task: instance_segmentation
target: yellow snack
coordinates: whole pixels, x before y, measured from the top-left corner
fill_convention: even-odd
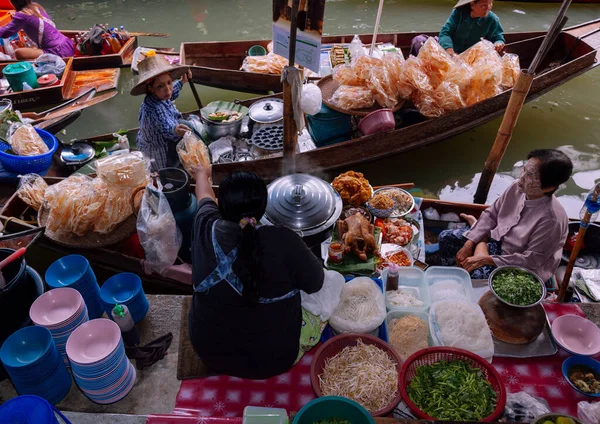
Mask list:
[[[35,210],[38,211],[41,207],[43,203],[46,190],[48,186],[44,179],[40,176],[36,174],[27,174],[21,178],[17,192],[18,197]]]
[[[177,145],[176,149],[179,157],[184,166],[185,169],[191,176],[199,166],[210,169],[212,169],[212,166],[208,149],[205,143],[190,132],[187,132],[182,139]]]
[[[348,110],[368,108],[374,106],[375,100],[372,91],[367,87],[343,85],[336,90],[331,99],[331,101],[344,110]]]
[[[13,151],[20,156],[34,156],[43,154],[49,152],[49,148],[39,135],[38,135],[33,126],[26,124],[19,127],[11,136],[9,141]]]
[[[131,197],[133,190],[128,188],[108,187],[104,181],[99,179],[94,179],[94,185],[95,189],[103,193],[106,199],[102,209],[99,214],[98,218],[94,224],[93,231],[103,234],[107,234],[113,231],[116,226],[127,219],[133,212],[131,204]]]

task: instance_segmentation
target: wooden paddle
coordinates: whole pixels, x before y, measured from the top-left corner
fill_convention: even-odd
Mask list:
[[[199,109],[202,109],[203,107],[201,100],[194,84],[192,80],[191,79],[188,81],[192,91],[193,95],[196,101],[197,105]]]
[[[147,37],[157,37],[166,38],[171,36],[167,33],[162,33],[144,32],[129,32],[130,37],[131,36],[140,37],[142,36]]]
[[[69,106],[44,116],[37,120],[32,124],[34,124],[48,120],[54,119],[58,117],[66,115],[76,111],[80,111],[87,108],[100,103],[113,97],[117,95],[117,91],[112,91],[112,92],[100,95],[88,100],[77,102]]]
[[[57,106],[38,113],[34,112],[23,112],[22,114],[23,118],[38,120],[52,113],[54,113],[73,105],[80,103],[78,102],[86,101],[94,97],[97,91],[94,86],[87,91],[76,97],[61,104]]]

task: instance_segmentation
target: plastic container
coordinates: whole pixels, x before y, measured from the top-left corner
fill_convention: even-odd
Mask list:
[[[29,173],[44,173],[49,169],[52,163],[52,158],[58,147],[58,141],[53,135],[43,130],[35,128],[36,131],[48,147],[49,151],[41,155],[29,156],[19,156],[5,152],[11,148],[8,144],[0,141],[0,161],[6,170],[23,175]]]
[[[40,87],[47,87],[55,85],[59,85],[60,81],[56,75],[52,74],[47,74],[39,77],[37,81]]]
[[[425,276],[429,287],[436,283],[444,280],[451,281],[461,284],[469,302],[474,302],[476,301],[473,290],[470,274],[462,268],[456,267],[432,266],[425,271]],[[431,296],[431,290],[430,292],[430,298]]]
[[[421,410],[411,401],[407,391],[407,387],[415,376],[417,368],[424,365],[430,365],[442,360],[460,360],[468,362],[472,366],[480,369],[484,378],[488,380],[497,395],[497,402],[496,407],[490,416],[484,418],[481,422],[493,422],[498,420],[503,414],[506,403],[506,390],[498,372],[495,368],[480,357],[470,352],[461,349],[451,348],[434,347],[422,350],[416,353],[406,360],[402,368],[399,378],[399,386],[401,395],[404,401],[410,409],[419,419],[430,420],[436,419],[431,417]]]
[[[369,135],[377,133],[389,131],[395,129],[395,120],[394,115],[391,109],[380,109],[366,115],[358,124],[359,129],[363,135]]]
[[[333,110],[322,104],[320,112],[314,115],[306,115],[308,130],[317,147],[321,147],[338,143],[350,139],[352,134],[352,129],[351,116]]]
[[[112,319],[120,328],[123,340],[126,346],[137,346],[140,342],[140,337],[139,332],[135,326],[135,323],[126,305],[117,304],[111,312]]]
[[[319,397],[323,397],[319,382],[319,376],[323,371],[326,360],[334,356],[348,346],[356,346],[359,338],[364,344],[373,345],[386,352],[391,359],[395,362],[399,375],[402,368],[402,360],[394,349],[388,344],[376,337],[362,334],[344,334],[333,338],[319,347],[314,356],[311,364],[310,371],[311,384],[315,394]],[[387,416],[397,406],[402,397],[400,391],[395,399],[390,402],[387,406],[380,410],[370,412],[373,417]]]
[[[163,186],[163,192],[174,214],[186,209],[189,205],[191,195],[189,190],[190,180],[188,174],[184,170],[177,168],[163,168],[158,171],[160,181]]]
[[[412,266],[410,267],[400,267],[398,271],[399,273],[399,289],[404,290],[412,294],[425,304],[421,307],[417,307],[413,308],[404,306],[397,306],[390,303],[386,294],[386,307],[388,311],[403,310],[408,309],[416,311],[427,312],[429,309],[431,303],[430,301],[429,286],[426,281],[425,273],[417,267]],[[385,284],[387,280],[388,268],[383,270],[381,277]]]
[[[248,51],[248,56],[263,56],[267,54],[267,51],[263,46],[259,45],[253,45],[255,46],[250,47]]]
[[[44,399],[40,397],[31,395],[22,395],[9,400],[0,406],[0,422],[7,424],[59,424],[59,422],[56,417],[58,415],[62,421],[60,423],[72,424],[59,410],[55,408]]]
[[[424,321],[428,326],[428,346],[431,347],[435,346],[429,326],[429,313],[423,311],[419,311],[412,309],[404,308],[406,309],[398,309],[387,313],[385,322],[386,330],[389,336],[390,327],[393,320],[401,318],[407,316],[413,316],[418,318]]]
[[[293,424],[312,424],[317,421],[334,417],[350,421],[353,424],[375,424],[374,420],[367,410],[356,402],[342,397],[332,396],[325,396],[311,401],[302,408],[294,418]]]
[[[19,92],[24,90],[24,82],[34,89],[39,87],[36,74],[31,63],[27,62],[18,62],[16,63],[12,63],[6,66],[2,71],[3,74],[7,80],[13,92]]]
[[[245,406],[243,413],[243,424],[286,424],[289,422],[286,410],[279,408],[271,408],[251,406]]]
[[[569,376],[569,372],[573,367],[578,366],[584,366],[589,368],[593,370],[596,375],[600,375],[600,362],[592,358],[585,356],[571,356],[563,362],[562,367],[562,372],[565,379],[568,383],[571,386],[577,391],[583,395],[596,398],[600,397],[600,394],[587,393],[583,391],[576,386],[570,381]]]

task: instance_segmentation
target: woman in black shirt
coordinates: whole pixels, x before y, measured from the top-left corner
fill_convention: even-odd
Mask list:
[[[208,170],[201,168],[196,173],[196,193],[199,203],[192,236],[192,254],[194,293],[190,316],[190,338],[196,351],[206,365],[217,372],[242,378],[262,379],[283,373],[293,365],[299,356],[302,311],[299,290],[314,294],[322,287],[324,275],[322,265],[296,233],[287,228],[268,226],[256,227],[267,207],[267,186],[257,174],[246,172],[235,172],[220,185],[218,206],[210,183]]]

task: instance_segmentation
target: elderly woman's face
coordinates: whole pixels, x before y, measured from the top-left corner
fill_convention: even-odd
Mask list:
[[[472,17],[481,18],[487,17],[487,16],[492,9],[493,5],[493,0],[478,0],[478,1],[471,3],[471,13]]]
[[[159,76],[152,81],[147,85],[148,89],[153,95],[162,100],[167,100],[171,99],[173,92],[173,82],[169,74],[165,74]]]
[[[545,195],[545,191],[542,189],[539,170],[539,160],[535,158],[531,158],[525,163],[518,181],[518,187],[521,192],[531,197],[536,198]]]

